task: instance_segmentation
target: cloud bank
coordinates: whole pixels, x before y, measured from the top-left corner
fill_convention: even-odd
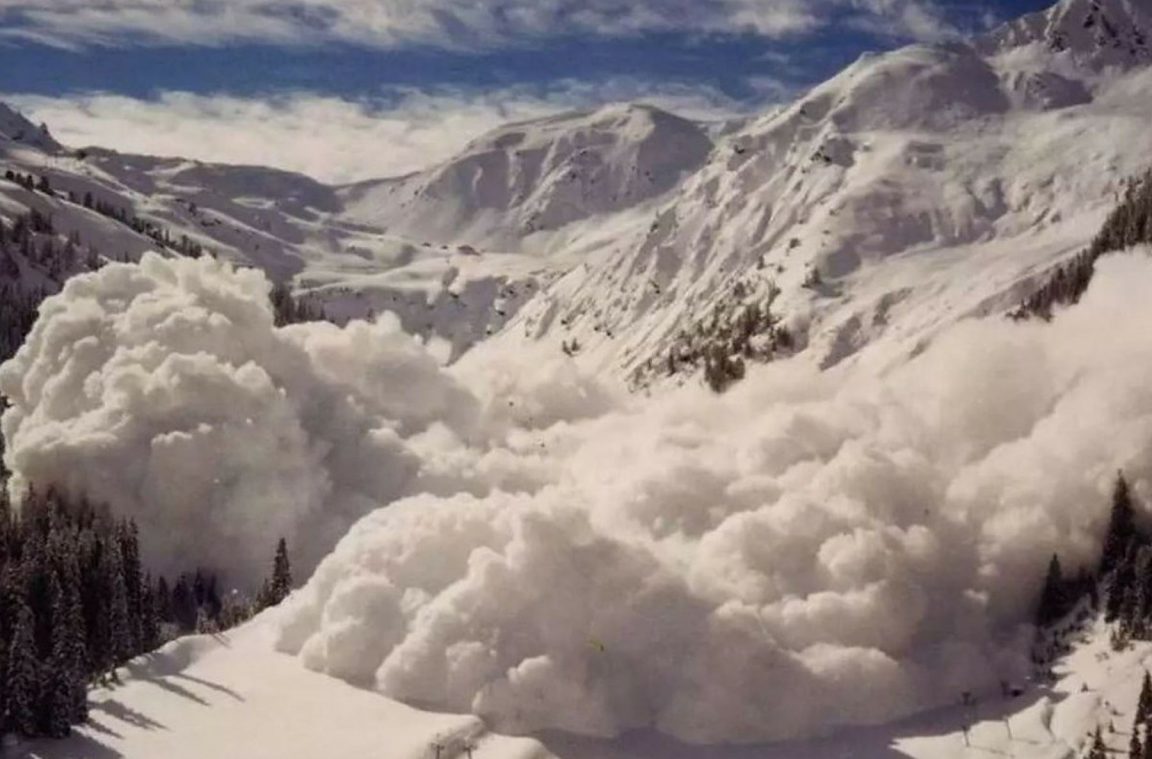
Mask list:
[[[314,556],[337,544],[282,612],[279,646],[313,668],[407,700],[481,714],[500,730],[522,732],[553,728],[603,736],[646,726],[695,743],[781,739],[908,714],[1027,672],[1027,621],[1047,559],[1056,550],[1068,566],[1095,561],[1112,477],[1123,467],[1145,497],[1152,473],[1152,347],[1146,339],[1152,264],[1144,255],[1105,258],[1085,300],[1047,325],[990,320],[959,325],[918,358],[883,379],[845,369],[823,375],[792,361],[762,368],[722,398],[692,387],[650,399],[619,398],[558,359],[478,353],[446,373],[388,319],[376,325],[272,327],[262,276],[209,262],[148,259],[77,278],[47,304],[26,347],[0,371],[0,391],[13,399],[2,423],[16,480],[51,481],[116,503],[148,524],[146,542],[255,572],[243,555],[283,531]]]
[[[516,45],[557,35],[588,34],[612,37],[665,32],[752,34],[768,38],[799,37],[844,22],[882,27],[887,35],[912,38],[933,38],[953,30],[939,4],[930,0],[609,0],[591,3],[574,0],[486,0],[465,4],[443,0],[201,0],[190,4],[161,0],[0,0],[0,35],[69,47],[100,45],[128,46],[141,44],[216,45],[253,41],[280,44],[317,44],[336,41],[391,48],[411,44],[469,48]]]
[[[543,117],[570,110],[594,108],[607,103],[640,100],[692,117],[728,117],[738,112],[734,101],[707,87],[618,79],[596,84],[565,80],[546,87],[520,86],[480,91],[443,88],[429,91],[397,90],[385,98],[356,100],[299,92],[262,98],[168,92],[150,100],[105,93],[52,96],[11,94],[0,97],[39,123],[47,123],[58,140],[73,147],[96,145],[131,153],[186,157],[210,162],[264,165],[303,173],[323,181],[339,183],[407,174],[456,155],[471,140],[506,123]]]

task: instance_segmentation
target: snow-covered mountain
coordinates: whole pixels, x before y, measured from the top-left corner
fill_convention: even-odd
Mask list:
[[[725,127],[703,126],[647,106],[618,106],[505,127],[477,140],[459,156],[413,175],[336,188],[287,172],[67,148],[7,108],[0,120],[0,215],[52,217],[43,237],[78,238],[87,255],[144,260],[79,279],[46,307],[24,350],[4,368],[6,454],[18,483],[44,481],[115,506],[155,536],[153,551],[173,560],[204,557],[245,580],[257,580],[260,558],[244,551],[274,533],[290,538],[307,582],[284,606],[228,638],[183,640],[127,668],[124,687],[95,694],[95,720],[70,742],[15,746],[17,756],[363,756],[378,744],[388,758],[631,757],[960,757],[983,751],[1036,759],[1076,755],[1093,728],[1114,718],[1126,730],[1147,645],[1113,652],[1104,623],[1079,632],[1053,683],[1036,681],[1030,621],[1043,567],[1056,551],[1070,568],[1095,565],[1114,472],[1123,468],[1140,499],[1152,492],[1152,357],[1145,330],[1152,267],[1142,254],[1107,260],[1083,302],[1044,325],[998,318],[1094,235],[1127,179],[1152,162],[1152,68],[1147,63],[1148,12],[1132,0],[1068,0],[981,37],[866,56],[793,102]],[[455,364],[445,369],[392,321],[277,326],[256,273],[174,258],[203,250],[265,270],[341,321],[385,310]],[[731,354],[737,336],[757,360],[798,354],[719,396],[694,386],[663,387]],[[327,731],[280,718],[340,710]],[[620,378],[659,390],[644,398],[611,392]],[[58,285],[72,268],[42,266],[37,286]],[[420,714],[385,697],[478,717]],[[0,278],[29,280],[28,260],[13,259]],[[501,739],[489,727],[534,737]]]
[[[988,53],[1006,52],[1036,44],[1056,53],[1070,53],[1079,63],[1097,66],[1127,66],[1145,64],[1152,58],[1152,42],[1149,38],[1149,31],[1152,26],[1152,10],[1138,0],[1064,0],[1048,9],[1027,15],[1004,25],[977,42],[981,50]]]
[[[1011,28],[1032,29],[1035,17],[974,43],[917,46],[863,59],[779,112],[754,121],[718,142],[706,166],[686,180],[643,228],[620,231],[613,242],[522,312],[524,331],[540,339],[579,339],[592,365],[632,371],[653,359],[663,373],[666,353],[679,350],[678,334],[698,332],[724,300],[762,298],[772,285],[783,290],[775,304],[818,364],[831,366],[885,335],[893,336],[886,362],[911,354],[945,322],[1007,307],[1031,277],[1086,244],[1125,177],[1146,167],[1152,146],[1145,124],[1152,115],[1152,77],[1139,54],[1125,59],[1131,66],[1103,68],[1090,64],[1115,48],[1105,38],[1076,39],[1076,48],[1053,50],[1045,37],[1011,36]],[[1148,26],[1145,15],[1131,3],[1094,4],[1100,27],[1125,28],[1138,37]],[[1081,3],[1065,2],[1037,18],[1070,19]]]
[[[470,240],[476,245],[498,250],[540,247],[533,239],[536,234],[554,232],[572,224],[628,209],[665,194],[704,163],[713,145],[700,126],[650,106],[623,104],[588,113],[569,114],[501,128],[473,142],[461,154],[432,169],[402,179],[356,185],[345,190],[348,216],[365,223],[380,224],[409,237],[428,236],[436,240]]]
[[[790,104],[726,129],[709,129],[649,106],[625,105],[511,125],[476,140],[457,157],[415,174],[336,188],[280,171],[62,149],[48,134],[6,109],[0,116],[0,163],[48,176],[61,197],[89,194],[232,259],[260,267],[320,301],[337,320],[394,310],[410,332],[446,342],[445,355],[454,359],[482,341],[496,351],[535,342],[574,354],[584,366],[647,384],[673,365],[688,372],[701,365],[701,347],[718,325],[779,290],[772,309],[789,331],[789,352],[807,346],[806,359],[830,367],[874,344],[879,364],[897,363],[958,317],[1006,309],[1047,269],[1084,246],[1126,177],[1143,169],[1151,152],[1152,78],[1148,68],[1149,11],[1134,0],[1063,0],[1049,10],[1016,20],[972,42],[917,46],[864,58]],[[76,231],[107,255],[135,257],[154,241],[59,199],[48,201],[61,232]],[[33,203],[28,194],[4,186],[9,203]]]

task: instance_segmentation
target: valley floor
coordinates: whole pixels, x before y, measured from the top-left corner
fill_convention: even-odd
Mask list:
[[[1055,668],[1059,679],[1051,688],[1033,687],[1018,698],[991,698],[974,706],[940,710],[891,725],[851,730],[831,738],[807,742],[757,746],[688,746],[653,734],[635,733],[611,741],[556,734],[530,739],[491,735],[476,717],[426,713],[303,668],[296,659],[272,651],[265,622],[261,620],[226,635],[185,638],[134,662],[121,671],[122,684],[93,692],[91,721],[65,741],[9,742],[4,755],[24,759],[363,759],[452,759],[470,756],[476,759],[687,759],[965,759],[977,757],[1015,757],[1021,759],[1063,759],[1084,755],[1091,732],[1100,724],[1113,755],[1127,755],[1133,715],[1143,671],[1152,664],[1152,644],[1139,644],[1119,654],[1111,651],[1103,624],[1081,635],[1074,652]],[[963,726],[972,725],[965,740]]]

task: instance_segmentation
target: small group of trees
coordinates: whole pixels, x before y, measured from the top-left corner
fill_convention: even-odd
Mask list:
[[[1120,650],[1132,640],[1152,640],[1152,535],[1137,523],[1132,492],[1122,473],[1117,476],[1112,495],[1110,516],[1099,563],[1094,572],[1083,571],[1071,577],[1064,574],[1058,557],[1052,556],[1037,608],[1036,621],[1043,637],[1044,631],[1066,615],[1083,599],[1089,597],[1096,605],[1098,593],[1102,594],[1105,621],[1113,624],[1113,646]]]
[[[633,378],[634,384],[642,386],[661,374],[668,377],[693,373],[702,369],[704,382],[715,392],[722,393],[745,376],[747,363],[752,362],[767,363],[795,349],[795,340],[773,309],[780,291],[770,280],[762,297],[755,297],[748,285],[741,281],[715,304],[710,316],[697,322],[690,330],[681,330],[660,359],[653,359],[638,368]]]
[[[1055,307],[1075,304],[1086,291],[1093,277],[1095,263],[1102,255],[1125,250],[1139,244],[1152,243],[1152,168],[1142,175],[1128,180],[1121,200],[1109,215],[1088,248],[1067,263],[1055,268],[1039,288],[1024,299],[1018,307],[1009,314],[1011,318],[1018,320],[1033,318],[1051,319]]]
[[[17,518],[2,493],[0,499],[0,732],[15,732],[25,736],[63,737],[71,726],[87,718],[87,684],[136,655],[153,649],[163,640],[152,585],[141,565],[137,530],[131,522],[111,519],[106,510],[70,501],[52,492],[29,493]]]
[[[171,639],[191,632],[212,633],[237,625],[264,608],[278,604],[291,592],[292,581],[286,541],[278,543],[271,574],[254,603],[234,592],[221,600],[215,574],[202,570],[180,575],[171,586],[165,577],[152,578],[142,562],[138,529],[133,521],[113,518],[109,510],[53,491],[27,493],[17,516],[0,488],[0,736],[9,731],[28,737],[62,737],[87,716],[87,688],[92,681],[115,676],[115,669],[134,657],[151,651]]]
[[[325,320],[326,316],[322,307],[315,307],[301,298],[294,296],[290,288],[282,283],[276,283],[270,291],[270,300],[273,308],[275,325],[279,326]]]
[[[19,348],[35,322],[38,306],[45,296],[41,290],[27,291],[12,282],[0,281],[0,364],[12,357]]]
[[[174,238],[166,227],[149,220],[130,213],[124,208],[94,197],[91,192],[87,192],[81,197],[69,192],[68,197],[71,202],[115,221],[150,239],[163,249],[171,250],[182,256],[194,258],[200,258],[206,251],[203,245],[182,234],[178,238]]]
[[[75,273],[94,270],[105,263],[95,248],[83,244],[76,233],[66,236],[58,234],[51,217],[33,209],[8,220],[0,219],[0,362],[7,360],[16,352],[34,323],[40,302]]]
[[[84,246],[77,232],[64,236],[57,233],[51,217],[33,209],[27,213],[15,216],[9,224],[0,219],[0,281],[11,282],[21,278],[26,270],[34,271],[58,285],[74,273],[98,269],[104,263],[98,252],[90,246]]]
[[[45,194],[53,194],[50,182],[47,176],[42,176],[38,179],[32,174],[23,174],[9,169],[4,172],[4,178],[8,181],[19,185],[32,192],[39,192]]]
[[[85,208],[117,222],[150,239],[163,249],[171,250],[183,256],[198,258],[207,252],[203,245],[183,234],[178,237],[173,237],[167,228],[155,222],[130,213],[126,209],[95,197],[91,191],[86,192],[81,196],[75,192],[59,193],[55,192],[47,175],[36,176],[7,169],[4,174],[5,179],[21,186],[27,190],[58,198],[63,198],[75,205],[81,205]]]

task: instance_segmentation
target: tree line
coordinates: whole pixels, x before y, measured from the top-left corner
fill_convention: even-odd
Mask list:
[[[166,227],[128,212],[124,208],[96,198],[90,190],[81,196],[72,191],[62,194],[55,191],[48,177],[44,174],[38,178],[31,174],[25,174],[8,169],[4,175],[5,179],[18,185],[31,192],[36,192],[53,198],[66,200],[74,205],[80,205],[105,217],[117,222],[150,239],[162,248],[171,250],[183,256],[197,258],[209,251],[201,244],[184,235],[174,239]]]
[[[183,634],[221,632],[282,601],[291,590],[292,581],[286,543],[279,541],[271,574],[256,598],[251,600],[236,591],[220,597],[217,576],[205,570],[182,574],[172,584],[163,576],[153,577],[142,563],[139,532],[133,520],[114,518],[108,508],[69,498],[54,490],[27,493],[17,516],[4,490],[0,490],[0,735],[10,732],[27,737],[62,737],[87,717],[87,688],[93,682],[116,677],[115,668]]]
[[[1057,556],[1052,556],[1036,611],[1038,638],[1032,661],[1041,667],[1041,674],[1051,676],[1050,667],[1056,657],[1072,652],[1064,638],[1064,633],[1091,618],[1094,611],[1102,611],[1105,621],[1112,625],[1111,644],[1115,650],[1124,650],[1133,640],[1152,641],[1152,532],[1137,523],[1135,500],[1126,478],[1121,472],[1116,478],[1112,492],[1110,514],[1099,560],[1094,570],[1065,575]],[[1128,759],[1152,759],[1152,676],[1145,670],[1129,738]],[[1119,752],[1108,748],[1101,726],[1097,726],[1088,740],[1087,759],[1109,759]],[[1108,723],[1108,734],[1117,733],[1114,724]]]
[[[1128,249],[1139,244],[1152,243],[1152,168],[1142,175],[1127,180],[1121,200],[1109,215],[1088,248],[1066,263],[1055,268],[1039,288],[1024,299],[1018,307],[1009,314],[1011,318],[1018,320],[1034,318],[1051,319],[1055,307],[1075,304],[1086,291],[1093,277],[1095,263],[1103,255]]]
[[[1050,626],[1068,614],[1087,596],[1095,607],[1103,597],[1105,622],[1117,623],[1114,632],[1114,645],[1120,649],[1129,640],[1152,640],[1152,534],[1137,523],[1133,496],[1126,478],[1121,472],[1116,478],[1112,493],[1108,528],[1105,534],[1100,559],[1094,571],[1082,571],[1072,576],[1065,575],[1057,555],[1052,556],[1036,610],[1036,623],[1042,629]]]

